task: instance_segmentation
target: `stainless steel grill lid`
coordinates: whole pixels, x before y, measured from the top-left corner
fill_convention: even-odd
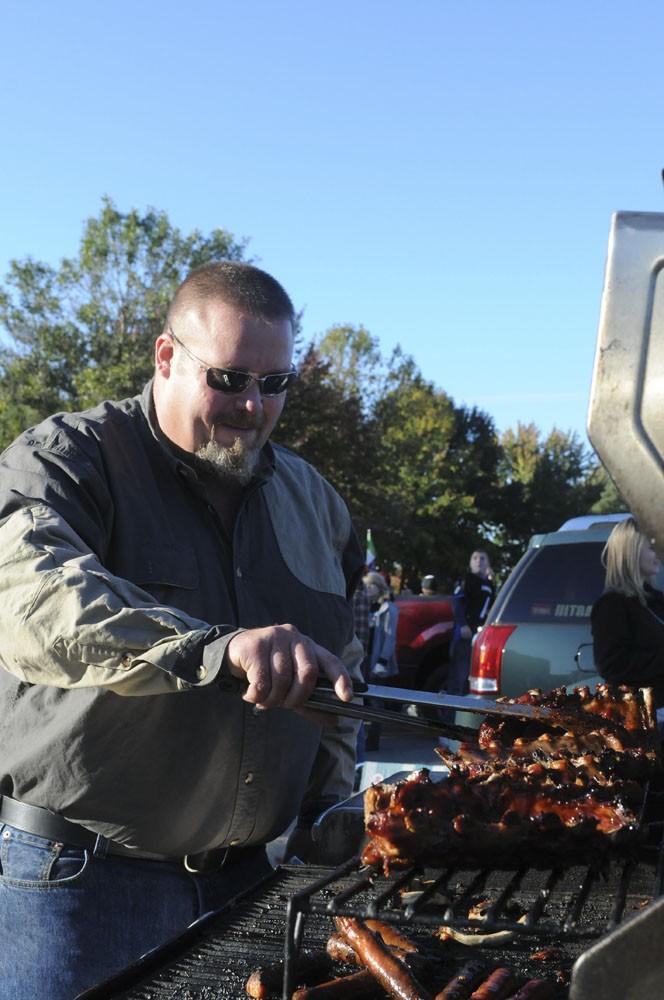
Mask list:
[[[598,455],[643,531],[655,540],[655,546],[660,554],[664,553],[664,363],[664,213],[617,212],[612,218],[588,417],[588,435]]]

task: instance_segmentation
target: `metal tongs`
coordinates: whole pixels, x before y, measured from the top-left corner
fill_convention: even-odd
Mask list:
[[[437,709],[446,709],[530,721],[546,722],[554,727],[594,728],[600,720],[590,715],[586,721],[579,713],[574,713],[573,717],[560,710],[538,705],[502,702],[471,696],[461,696],[392,687],[353,681],[354,694],[365,698]],[[452,739],[463,741],[476,741],[478,730],[434,718],[422,718],[379,708],[356,697],[352,702],[343,702],[336,697],[329,683],[320,680],[309,699],[307,705],[324,712],[370,721],[378,721],[403,724],[409,727],[445,735]]]
[[[389,724],[403,724],[409,728],[433,735],[443,735],[453,740],[467,742],[476,739],[478,733],[475,729],[439,719],[432,716],[427,718],[389,710],[365,703],[362,698],[356,698],[351,702],[344,702],[337,698],[332,689],[320,681],[307,702],[307,706],[328,714],[360,719],[366,722],[381,722]],[[383,687],[365,684],[355,681],[353,685],[356,695],[365,695],[373,699],[383,696],[374,695],[374,690],[384,691]],[[412,698],[406,699],[394,699],[409,704],[414,703]],[[397,689],[384,688],[393,692]],[[414,694],[423,692],[407,692]]]

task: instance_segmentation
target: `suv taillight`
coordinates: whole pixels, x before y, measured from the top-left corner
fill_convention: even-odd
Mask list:
[[[478,695],[500,693],[502,658],[506,642],[516,627],[515,625],[486,625],[478,635],[473,644],[471,666],[469,678],[469,693]]]

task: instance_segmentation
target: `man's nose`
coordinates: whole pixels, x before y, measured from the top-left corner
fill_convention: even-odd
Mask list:
[[[236,397],[236,406],[238,410],[254,413],[262,411],[263,405],[263,400],[257,383],[252,381],[245,391],[240,394]]]

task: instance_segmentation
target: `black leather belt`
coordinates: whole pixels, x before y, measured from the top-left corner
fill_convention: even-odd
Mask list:
[[[28,833],[70,846],[82,848],[102,857],[107,854],[132,860],[153,861],[182,865],[190,872],[213,872],[265,853],[262,845],[244,848],[230,846],[178,857],[165,856],[134,850],[99,837],[95,833],[48,810],[13,799],[5,795],[0,799],[0,821]],[[106,847],[98,852],[100,842]]]

